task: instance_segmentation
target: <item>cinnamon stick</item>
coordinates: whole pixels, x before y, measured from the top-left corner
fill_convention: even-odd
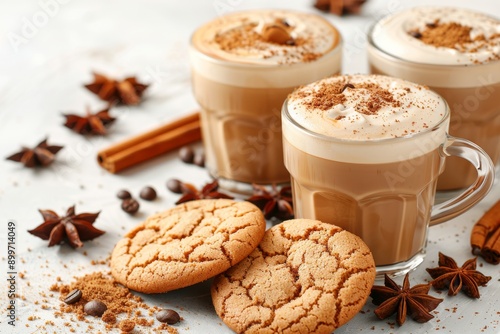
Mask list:
[[[199,113],[194,113],[177,120],[118,143],[98,152],[97,160],[100,165],[111,173],[117,173],[123,170],[183,146],[201,139],[200,120]]]
[[[472,230],[470,242],[472,247],[473,254],[480,255],[489,263],[497,264],[500,263],[500,199],[486,212],[474,226]]]

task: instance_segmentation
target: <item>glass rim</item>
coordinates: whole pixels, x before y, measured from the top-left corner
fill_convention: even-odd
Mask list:
[[[399,142],[415,138],[422,137],[440,129],[450,117],[450,109],[446,100],[439,94],[433,91],[440,99],[444,103],[445,109],[444,115],[437,123],[423,131],[408,134],[403,136],[377,139],[361,140],[338,138],[318,133],[306,128],[297,122],[290,114],[288,110],[288,97],[284,102],[282,108],[282,116],[288,121],[297,129],[309,136],[315,137],[320,140],[342,144],[351,145],[372,145],[387,144],[393,142]],[[448,136],[448,129],[446,129],[446,133]]]
[[[213,57],[204,52],[194,45],[194,35],[203,27],[216,19],[207,22],[197,27],[191,34],[189,40],[189,48],[198,55],[202,57],[206,61],[219,65],[230,67],[241,68],[266,69],[280,67],[294,67],[307,66],[308,64],[317,62],[322,60],[337,53],[342,52],[342,48],[344,43],[343,37],[339,29],[332,23],[324,17],[315,13],[309,12],[303,12],[290,9],[277,9],[279,10],[302,14],[313,15],[320,19],[333,28],[338,37],[337,45],[331,49],[320,57],[310,62],[302,62],[278,64],[262,64],[242,63],[238,63],[231,61]],[[258,11],[258,9],[250,9],[230,14],[229,15],[240,13]],[[273,11],[273,9],[268,9],[268,11]]]

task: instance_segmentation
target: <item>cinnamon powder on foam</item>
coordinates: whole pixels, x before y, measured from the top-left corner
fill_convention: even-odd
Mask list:
[[[359,83],[352,85],[347,80],[343,80],[332,83],[321,83],[316,91],[312,92],[299,91],[294,93],[305,102],[302,103],[309,108],[326,111],[337,105],[345,103],[347,99],[343,92],[348,88],[355,97],[351,99],[356,101],[354,108],[357,112],[368,115],[372,115],[377,114],[379,110],[385,107],[401,107],[401,102],[397,100],[391,92],[375,83]],[[303,99],[308,96],[311,95],[311,99]]]
[[[60,311],[56,313],[56,316],[62,316],[69,313],[76,315],[78,321],[90,323],[87,319],[89,316],[84,313],[83,308],[88,301],[95,300],[99,300],[106,304],[107,308],[106,312],[102,315],[101,320],[106,323],[106,329],[132,327],[131,322],[144,327],[152,327],[154,323],[154,313],[161,309],[158,307],[149,307],[140,297],[133,295],[129,289],[119,284],[111,277],[109,273],[105,274],[101,272],[95,272],[80,277],[76,277],[74,282],[70,284],[55,284],[51,286],[50,291],[59,291],[61,302],[65,298],[68,293],[74,289],[78,289],[82,291],[82,297],[77,303],[68,305],[62,302],[60,306]],[[160,324],[157,328],[149,330],[166,331],[171,334],[177,333],[176,329],[165,324]],[[147,312],[149,319],[141,315],[143,311]],[[118,317],[125,317],[126,319],[118,321]]]
[[[253,47],[262,50],[268,50],[268,44],[274,44],[271,42],[266,40],[261,33],[255,32],[256,23],[248,23],[236,28],[232,29],[223,33],[220,33],[215,36],[214,40],[223,51],[230,51],[241,48],[248,48]],[[303,62],[312,62],[319,58],[321,55],[307,51],[304,47],[304,45],[312,41],[302,38],[294,38],[294,45],[289,45],[285,48],[297,48],[302,51],[300,53]],[[274,55],[273,51],[270,55]],[[265,55],[264,58],[268,58]]]
[[[483,48],[491,47],[498,43],[498,39],[500,38],[500,34],[494,34],[486,38],[483,34],[479,35],[472,39],[471,36],[472,27],[466,26],[456,22],[444,23],[440,23],[438,19],[435,22],[428,24],[426,28],[422,31],[414,31],[409,33],[417,34],[417,38],[423,42],[423,43],[437,47],[445,47],[455,49],[462,52],[469,52],[473,53],[477,52]],[[497,55],[492,55],[491,60],[498,60],[500,57]],[[473,42],[475,47],[471,47]]]

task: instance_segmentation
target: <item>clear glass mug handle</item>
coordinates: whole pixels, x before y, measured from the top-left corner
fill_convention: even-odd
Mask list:
[[[474,183],[457,196],[442,203],[433,206],[431,217],[430,226],[435,225],[451,219],[466,211],[486,196],[493,184],[495,177],[495,172],[493,163],[489,156],[477,145],[467,140],[448,136],[447,141],[441,148],[444,155],[449,156],[456,156],[467,160],[477,169],[477,177]]]

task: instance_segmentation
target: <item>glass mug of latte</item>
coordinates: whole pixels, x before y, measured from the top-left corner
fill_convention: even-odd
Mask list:
[[[451,137],[447,133],[450,115],[447,103],[437,94],[426,87],[399,79],[376,75],[332,76],[302,87],[290,94],[283,107],[282,120],[285,164],[291,175],[295,217],[300,218],[311,218],[334,224],[360,236],[373,252],[378,274],[404,274],[424,260],[428,226],[448,220],[467,210],[485,196],[493,185],[494,171],[492,161],[483,150],[468,140]],[[475,167],[478,176],[471,187],[454,198],[434,206],[437,179],[443,168],[445,156],[456,156],[466,160]]]
[[[251,191],[251,184],[289,183],[289,175],[283,163],[281,124],[281,107],[286,97],[296,87],[339,72],[341,67],[341,38],[337,29],[320,16],[298,12],[279,10],[257,10],[234,13],[220,17],[200,27],[191,37],[190,60],[192,68],[192,84],[195,97],[202,109],[201,117],[207,169],[212,176],[218,179],[221,187],[238,192]]]
[[[368,57],[371,73],[393,76],[428,86],[442,96],[449,104],[451,111],[451,119],[449,131],[451,135],[468,139],[482,147],[497,166],[500,161],[500,20],[467,9],[435,7],[414,7],[389,16],[376,23],[369,33]],[[476,170],[462,159],[451,157],[446,161],[445,171],[438,179],[438,190],[452,190],[465,188],[473,182],[476,177]]]

